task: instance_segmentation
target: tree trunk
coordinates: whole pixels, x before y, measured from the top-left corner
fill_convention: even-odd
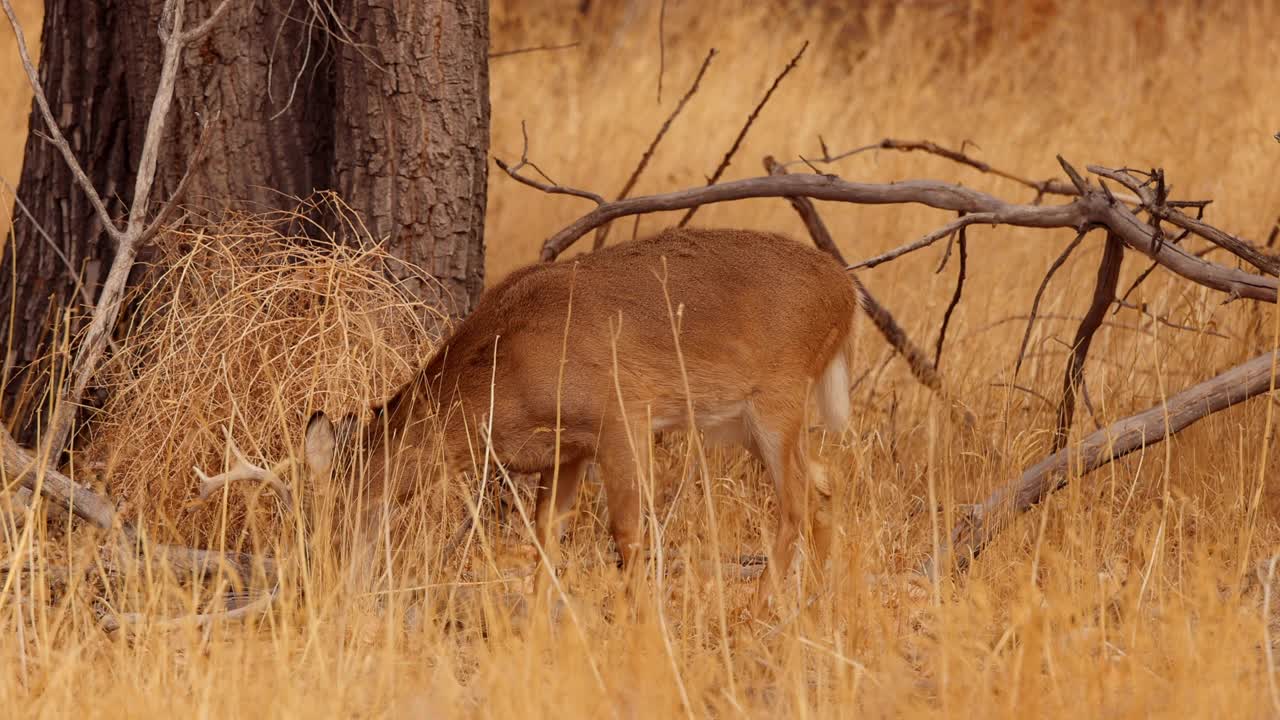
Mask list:
[[[470,310],[483,287],[483,237],[488,139],[488,14],[485,0],[452,0],[428,5],[410,0],[337,0],[326,7],[271,1],[233,4],[212,33],[187,50],[157,170],[152,211],[175,190],[205,124],[213,122],[205,161],[193,176],[184,204],[209,217],[227,209],[259,211],[294,207],[296,199],[324,189],[336,189],[395,255],[435,276],[452,298],[447,307],[457,316]],[[57,152],[37,134],[43,121],[33,112],[14,212],[12,246],[0,256],[0,346],[8,350],[0,365],[0,420],[13,421],[19,442],[32,443],[48,378],[51,329],[67,309],[82,309],[75,276],[82,276],[87,296],[95,299],[112,257],[111,244]],[[132,199],[134,174],[160,71],[159,16],[164,0],[105,0],[95,3],[47,0],[39,74],[54,113],[86,171],[114,213],[121,213]],[[441,301],[436,286],[399,267],[407,288],[429,301]],[[185,0],[191,26],[207,17],[218,0]],[[332,15],[299,17],[299,13],[331,11]]]
[[[446,292],[442,304],[456,317],[470,312],[483,288],[484,233],[489,117],[487,1],[481,0],[447,0],[433,4],[414,0],[348,0],[342,20],[359,43],[342,45],[336,78],[337,131],[335,139],[336,184],[340,195],[361,211],[375,238],[387,238],[392,254],[435,277],[440,286],[429,287],[410,268],[393,269],[420,298],[434,295],[439,288]]]
[[[21,442],[30,442],[35,431],[33,417],[52,367],[50,362],[35,362],[48,356],[55,344],[54,327],[62,327],[62,313],[83,311],[83,297],[95,298],[113,257],[113,249],[85,195],[79,191],[60,154],[42,139],[43,122],[33,109],[24,152],[24,163],[13,214],[13,232],[8,252],[0,253],[0,295],[6,310],[0,313],[0,346],[6,350],[0,380],[0,418],[23,418],[15,434]],[[43,23],[40,79],[53,113],[85,170],[113,214],[122,213],[131,191],[135,159],[129,147],[129,105],[124,58],[117,52],[124,0],[84,3],[73,0],[48,0]],[[83,281],[84,295],[76,289]],[[19,67],[5,70],[20,73]]]

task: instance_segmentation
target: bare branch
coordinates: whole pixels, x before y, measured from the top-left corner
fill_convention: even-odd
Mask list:
[[[617,199],[625,199],[634,188],[639,178],[646,168],[658,146],[675,120],[699,88],[702,79],[712,60],[717,53],[716,48],[711,48],[695,76],[694,81],[667,118],[642,156],[638,164],[618,195]],[[604,246],[610,229],[610,224],[606,224],[597,229],[593,244],[593,250],[597,250]]]
[[[794,69],[804,54],[809,44],[807,40],[775,79],[760,101],[750,114],[734,141],[717,168],[708,179],[707,186],[715,185],[728,167],[749,130],[760,113],[784,78]],[[677,224],[678,228],[686,226],[700,206],[696,205],[690,208]]]
[[[18,484],[51,501],[53,505],[70,510],[73,514],[98,528],[109,531],[118,529],[121,533],[119,547],[128,550],[127,556],[135,556],[144,551],[155,560],[166,564],[176,572],[206,575],[213,573],[220,567],[230,567],[246,582],[251,578],[255,562],[261,562],[267,575],[274,574],[274,565],[269,558],[256,559],[241,553],[225,553],[164,544],[143,543],[136,530],[121,517],[112,502],[50,467],[45,466],[15,442],[5,427],[0,423],[0,470],[6,476],[17,480]]]
[[[976,213],[969,215],[962,215],[955,220],[916,241],[849,266],[850,270],[865,268],[871,268],[931,245],[941,239],[948,237],[972,224],[999,222],[997,214],[991,213]]]
[[[202,38],[212,30],[230,7],[230,0],[222,0],[205,21],[191,30],[182,33],[179,37],[179,45],[189,45]]]
[[[1271,351],[1189,388],[1142,412],[1118,421],[1085,437],[1078,447],[1062,448],[1028,469],[1015,481],[993,493],[975,509],[969,521],[955,529],[950,545],[925,564],[924,573],[934,576],[951,563],[963,570],[995,535],[1017,515],[1033,507],[1054,491],[1064,487],[1072,475],[1082,476],[1130,453],[1159,443],[1205,417],[1275,389],[1280,351]]]
[[[510,50],[489,53],[488,58],[490,60],[519,55],[538,52],[555,51],[576,48],[582,44],[578,41],[574,41],[569,43],[549,45],[542,45],[518,48]]]
[[[163,55],[159,80],[148,121],[140,156],[133,196],[125,229],[121,231],[113,225],[109,225],[117,248],[88,328],[72,362],[70,383],[59,395],[41,453],[46,463],[52,465],[65,448],[81,399],[98,369],[119,315],[127,282],[143,238],[149,240],[160,225],[147,226],[147,216],[160,146],[172,102],[184,44],[202,36],[227,9],[230,0],[223,0],[205,23],[188,33],[183,32],[184,0],[170,0],[165,5],[159,31],[163,41]],[[46,112],[48,105],[32,71],[29,75],[38,103]],[[21,34],[8,0],[1,0],[17,34]],[[74,172],[84,176],[67,150],[63,155]],[[85,190],[97,205],[101,203],[86,177]],[[62,134],[46,116],[56,140]],[[171,210],[167,207],[160,213],[166,220]],[[29,57],[23,60],[29,66]]]
[[[959,231],[959,236],[957,241],[959,254],[957,279],[955,289],[944,315],[935,346],[934,363],[935,368],[939,367],[947,331],[954,311],[960,302],[966,277],[967,261],[967,243],[966,228],[962,227]]]
[[[856,276],[851,274],[860,306],[888,342],[907,362],[913,376],[919,382],[946,401],[951,412],[964,427],[972,429],[977,423],[973,413],[952,398],[944,389],[941,377],[935,367],[912,341],[886,308],[876,299]],[[846,262],[811,199],[801,196],[792,196],[787,199],[800,216],[816,246],[830,254],[842,265]],[[777,163],[771,155],[764,158],[764,167],[772,175],[787,175],[786,169]]]
[[[1084,365],[1096,330],[1101,326],[1108,308],[1115,301],[1120,269],[1123,257],[1123,245],[1114,234],[1109,232],[1097,274],[1097,278],[1091,304],[1077,330],[1067,368],[1064,375],[1061,401],[1058,408],[1053,441],[1053,450],[1057,451],[1065,446],[1074,414],[1077,391],[1082,381]]]
[[[848,265],[846,261],[816,209],[813,203],[809,198],[802,196],[791,196],[786,198],[801,218],[816,246],[831,255],[842,265]],[[780,164],[771,156],[766,156],[763,161],[765,170],[770,176],[787,174],[786,167]]]
[[[519,182],[549,194],[564,194],[591,200],[599,205],[607,204],[604,198],[598,194],[592,192],[559,185],[548,176],[536,165],[528,160],[528,137],[525,124],[522,120],[521,126],[523,141],[521,159],[516,165],[510,166],[499,158],[495,158],[495,164],[514,179]],[[545,179],[546,183],[523,176],[519,172],[526,166],[531,168]]]
[[[1092,173],[1118,182],[1142,198],[1143,204],[1157,220],[1163,220],[1216,244],[1269,275],[1280,276],[1280,258],[1263,253],[1252,243],[1240,237],[1222,231],[1207,224],[1196,218],[1190,218],[1175,207],[1189,204],[1169,202],[1160,191],[1153,192],[1134,178],[1130,172],[1092,165],[1087,168]],[[1163,172],[1157,172],[1156,176],[1163,184]],[[1189,205],[1203,207],[1203,201]]]
[[[1014,377],[1016,379],[1024,360],[1031,333],[1039,312],[1039,308],[1043,294],[1052,277],[1066,261],[1083,240],[1090,228],[1086,228],[1080,231],[1076,236],[1052,263],[1041,282],[1035,294],[1025,330],[1019,348],[1015,364]]]
[[[145,625],[155,629],[171,629],[193,626],[200,629],[206,629],[218,621],[239,621],[264,613],[278,600],[281,588],[277,585],[272,590],[255,600],[223,611],[201,613],[183,617],[158,620],[147,614],[141,613],[126,613],[103,616],[100,626],[106,633],[112,633],[129,626]]]
[[[541,258],[550,262],[584,234],[606,222],[630,215],[689,208],[700,205],[759,197],[807,196],[814,199],[869,204],[916,203],[944,210],[992,214],[992,223],[1026,227],[1079,229],[1088,225],[1103,225],[1114,231],[1129,247],[1153,259],[1171,271],[1201,285],[1239,297],[1275,303],[1277,280],[1206,261],[1182,249],[1164,244],[1158,251],[1154,246],[1152,229],[1123,205],[1108,202],[1100,191],[1092,191],[1067,204],[1042,206],[1010,204],[985,193],[951,184],[925,180],[910,180],[886,184],[852,183],[831,175],[788,175],[745,179],[708,186],[605,203],[552,236],[544,243]]]

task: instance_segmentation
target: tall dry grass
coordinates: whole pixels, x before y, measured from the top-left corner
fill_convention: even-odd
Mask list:
[[[947,532],[957,504],[980,498],[1046,452],[1055,396],[1074,322],[1086,305],[1101,242],[1092,237],[1053,280],[1023,373],[1011,376],[1016,347],[1037,282],[1069,234],[976,227],[971,233],[969,277],[941,367],[950,385],[974,410],[997,454],[984,454],[960,435],[869,329],[863,327],[856,417],[847,433],[822,445],[838,484],[840,537],[833,572],[810,607],[786,592],[773,620],[745,622],[733,611],[749,586],[721,580],[706,561],[657,579],[632,602],[619,597],[594,487],[582,498],[561,581],[569,602],[555,623],[511,609],[509,573],[527,558],[520,512],[486,523],[455,565],[439,566],[441,493],[423,493],[402,539],[409,553],[380,591],[342,584],[336,558],[282,544],[287,583],[275,611],[250,625],[142,627],[107,638],[94,625],[103,612],[180,613],[216,604],[223,586],[134,573],[112,583],[57,577],[57,568],[83,561],[88,533],[9,525],[5,543],[18,565],[34,558],[35,574],[7,574],[0,608],[1,706],[36,715],[510,716],[1172,716],[1258,717],[1278,714],[1274,601],[1254,570],[1280,543],[1274,404],[1261,399],[1210,418],[1168,442],[1078,480],[1004,533],[964,578],[921,587],[902,580]],[[835,149],[889,136],[933,139],[1034,178],[1056,174],[1055,152],[1075,161],[1165,167],[1179,195],[1214,198],[1210,221],[1254,238],[1264,237],[1280,209],[1275,133],[1280,110],[1280,24],[1275,3],[922,3],[837,13],[724,2],[669,2],[663,103],[657,104],[656,6],[621,2],[593,21],[574,19],[575,3],[494,3],[495,48],[588,37],[580,50],[522,56],[493,64],[493,154],[517,157],[522,119],[530,130],[532,159],[560,182],[616,193],[710,45],[721,51],[707,80],[658,153],[638,194],[698,184],[713,168],[762,91],[804,38],[813,41],[803,63],[764,110],[728,176],[757,175],[762,155],[817,154],[819,134]],[[306,300],[257,316],[243,311],[252,298],[275,298],[277,244],[245,256],[242,237],[231,231],[172,258],[196,282],[239,290],[245,302],[192,309],[158,294],[155,318],[130,344],[137,380],[125,382],[102,444],[134,457],[101,482],[166,507],[191,496],[191,456],[216,465],[218,421],[239,417],[237,442],[265,456],[296,442],[306,402],[380,396],[429,340],[391,312],[372,327],[348,310],[379,287],[355,257],[301,262],[290,288],[321,287],[340,309]],[[1168,325],[1127,309],[1106,318],[1085,376],[1097,416],[1081,410],[1077,433],[1145,407],[1277,342],[1276,311],[1222,298],[1157,272],[1134,298]],[[712,460],[712,516],[696,487],[679,495],[661,540],[670,557],[701,561],[762,549],[772,527],[771,492],[740,453],[722,453]],[[588,208],[573,198],[548,197],[491,174],[487,269],[493,279],[534,258],[541,240]],[[862,274],[918,340],[931,343],[955,277],[934,250]],[[923,234],[949,218],[917,207],[822,207],[845,254],[864,257]],[[942,178],[1029,200],[1027,190],[926,156],[879,153],[853,157],[835,169],[849,179]],[[760,200],[702,209],[698,223],[803,232],[784,201]],[[205,535],[244,495],[238,490],[224,515],[154,517],[160,533]],[[656,461],[658,481],[679,481],[687,448],[677,442]],[[1122,287],[1146,266],[1131,255],[1123,266]],[[934,495],[947,510],[934,521],[924,508]],[[672,220],[649,216],[640,233]],[[318,323],[358,340],[312,331]],[[208,388],[199,372],[226,378]]]

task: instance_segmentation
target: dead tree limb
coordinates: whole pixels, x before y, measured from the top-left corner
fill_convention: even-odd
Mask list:
[[[1238,297],[1275,303],[1278,280],[1206,261],[1179,247],[1165,244],[1156,249],[1152,228],[1135,216],[1132,211],[1094,188],[1067,204],[1041,206],[1011,204],[977,190],[931,180],[910,180],[886,184],[853,183],[830,175],[788,175],[745,179],[708,186],[605,203],[555,234],[544,243],[541,259],[551,261],[583,235],[606,222],[631,215],[689,208],[694,206],[752,198],[802,196],[815,199],[863,204],[920,204],[947,211],[990,214],[992,223],[1025,227],[1078,229],[1091,225],[1103,225],[1114,231],[1129,247],[1153,259],[1172,272],[1201,285]]]
[[[972,428],[977,424],[973,413],[953,399],[943,387],[942,378],[925,354],[907,335],[888,310],[869,291],[856,275],[851,273],[850,277],[857,293],[859,304],[892,347],[906,360],[913,376],[916,380],[946,401],[954,416],[967,428]],[[808,197],[795,196],[786,198],[800,217],[816,246],[830,254],[844,265],[845,260],[813,203]],[[784,175],[788,172],[770,155],[764,158],[764,168],[772,175]]]
[[[958,270],[955,288],[951,299],[945,311],[936,342],[933,365],[939,368],[947,332],[954,311],[961,299],[966,278],[967,264],[967,228],[963,227],[959,229],[956,243],[958,247]]]
[[[730,148],[712,175],[708,177],[707,186],[714,186],[728,167],[756,119],[784,78],[795,68],[807,49],[809,42],[805,41],[800,49],[774,80],[760,101],[749,115]],[[685,227],[700,207],[693,204],[677,223],[677,227]]]
[[[1017,515],[1028,510],[1065,485],[1072,476],[1082,476],[1128,454],[1159,443],[1203,418],[1275,389],[1280,351],[1270,351],[1205,381],[1184,390],[1145,411],[1118,421],[1083,438],[1079,445],[1061,449],[1024,471],[1017,480],[997,490],[973,510],[971,515],[955,529],[950,543],[925,564],[924,571],[934,577],[950,563],[963,570],[995,535]]]
[[[1235,235],[1225,232],[1184,214],[1177,208],[1188,204],[1168,201],[1164,192],[1153,192],[1147,184],[1134,177],[1132,171],[1116,170],[1090,164],[1087,169],[1096,175],[1110,179],[1124,186],[1142,199],[1143,206],[1157,221],[1164,220],[1186,231],[1212,242],[1269,275],[1280,276],[1280,258],[1263,253],[1251,242]],[[1163,172],[1156,171],[1151,174],[1163,185]],[[1202,209],[1207,201],[1189,203]]]
[[[1015,363],[1014,375],[1015,381],[1023,363],[1033,328],[1039,314],[1039,308],[1044,293],[1051,279],[1062,266],[1087,235],[1089,228],[1084,228],[1076,236],[1051,264],[1036,291],[1028,318]]]
[[[1108,309],[1116,300],[1116,294],[1124,250],[1123,245],[1113,234],[1108,233],[1102,258],[1098,269],[1095,287],[1090,306],[1078,327],[1063,380],[1062,395],[1057,411],[1052,447],[1055,452],[1065,447],[1074,415],[1077,392],[1082,382],[1084,366],[1095,333],[1102,324]]]
[[[698,90],[702,79],[717,51],[713,48],[708,52],[691,85],[668,116],[643,154],[638,164],[618,194],[618,199],[626,198],[631,192],[646,168],[658,146],[675,120]],[[606,224],[597,229],[593,244],[593,250],[598,250],[605,245],[611,225]]]
[[[553,180],[534,163],[528,159],[528,136],[525,124],[522,120],[521,125],[523,143],[520,162],[513,166],[509,165],[499,158],[495,158],[495,163],[512,178],[521,183],[529,186],[548,194],[564,194],[590,200],[599,205],[607,204],[603,197],[596,193],[560,185]],[[519,174],[524,167],[530,167],[546,181],[544,182]]]

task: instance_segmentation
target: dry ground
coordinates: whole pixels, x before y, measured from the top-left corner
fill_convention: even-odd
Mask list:
[[[1051,284],[1026,367],[1013,379],[1016,346],[1037,284],[1069,233],[977,228],[970,233],[970,275],[941,366],[949,386],[973,409],[994,454],[966,440],[865,324],[853,426],[823,446],[836,479],[841,534],[835,572],[806,610],[792,591],[769,622],[743,621],[736,612],[750,586],[723,578],[707,563],[655,580],[632,606],[618,599],[596,492],[587,493],[561,578],[569,603],[556,624],[511,611],[502,569],[519,566],[526,551],[518,512],[486,527],[461,568],[431,562],[447,533],[442,493],[421,499],[407,540],[419,554],[377,598],[334,581],[332,562],[286,563],[294,581],[274,613],[249,625],[154,627],[108,637],[95,624],[101,608],[174,612],[203,604],[204,594],[157,576],[134,574],[104,592],[95,582],[56,583],[53,570],[84,555],[83,533],[4,531],[7,552],[41,572],[7,574],[0,603],[0,706],[42,716],[659,717],[685,715],[805,716],[1254,717],[1280,714],[1269,593],[1255,570],[1280,547],[1275,405],[1263,398],[1202,422],[1171,441],[1083,478],[1007,530],[963,579],[914,586],[904,579],[947,531],[956,504],[978,499],[1045,453],[1055,396],[1074,322],[1086,306],[1102,241],[1091,237]],[[991,164],[1037,178],[1056,174],[1055,152],[1077,162],[1164,168],[1181,196],[1214,198],[1210,220],[1250,238],[1265,238],[1280,212],[1280,42],[1280,6],[1273,2],[901,3],[901,11],[844,15],[723,2],[669,2],[663,99],[658,103],[657,4],[623,4],[588,24],[576,18],[577,2],[494,2],[495,49],[589,37],[583,48],[493,63],[493,155],[518,158],[521,120],[529,127],[532,157],[559,182],[616,193],[710,45],[721,50],[703,87],[658,153],[637,194],[695,185],[711,172],[764,88],[805,38],[812,46],[761,116],[728,175],[758,175],[762,155],[817,155],[819,134],[836,150],[894,136],[968,147]],[[131,347],[143,372],[113,408],[93,450],[106,467],[98,481],[150,516],[158,534],[238,544],[246,533],[299,556],[269,503],[248,514],[242,501],[191,511],[192,462],[219,462],[218,426],[242,403],[236,432],[242,447],[267,456],[299,432],[297,403],[338,407],[381,395],[421,357],[431,339],[388,302],[377,316],[348,310],[383,297],[363,255],[307,258],[303,271],[349,283],[336,310],[294,298],[268,315],[203,312],[157,299],[152,322]],[[1224,299],[1158,272],[1134,297],[1165,323],[1128,309],[1107,317],[1085,375],[1097,417],[1081,411],[1076,433],[1160,402],[1161,398],[1276,344],[1276,310]],[[715,455],[710,476],[679,495],[662,541],[671,558],[706,560],[762,551],[772,524],[770,491],[740,454]],[[574,198],[547,197],[491,173],[487,269],[492,280],[533,259],[541,240],[589,208]],[[933,250],[861,274],[919,342],[931,344],[955,278]],[[918,207],[822,207],[846,256],[863,258],[922,235],[950,218]],[[884,153],[855,156],[835,168],[845,178],[874,181],[933,176],[1028,200],[1027,190],[931,157]],[[280,267],[245,250],[244,225],[174,261],[262,278]],[[704,208],[698,223],[803,232],[781,199]],[[4,72],[0,176],[17,178],[26,94],[13,71]],[[687,453],[679,442],[657,463],[658,480],[678,483]],[[223,361],[206,361],[220,331],[243,340]],[[163,406],[164,427],[138,427],[131,419]],[[1131,255],[1122,270],[1122,288],[1147,266]],[[947,510],[934,521],[924,509],[932,492]],[[28,27],[35,27],[39,3],[23,2]],[[245,302],[267,302],[250,281]],[[672,220],[647,216],[640,233]],[[15,69],[8,44],[0,61]]]

